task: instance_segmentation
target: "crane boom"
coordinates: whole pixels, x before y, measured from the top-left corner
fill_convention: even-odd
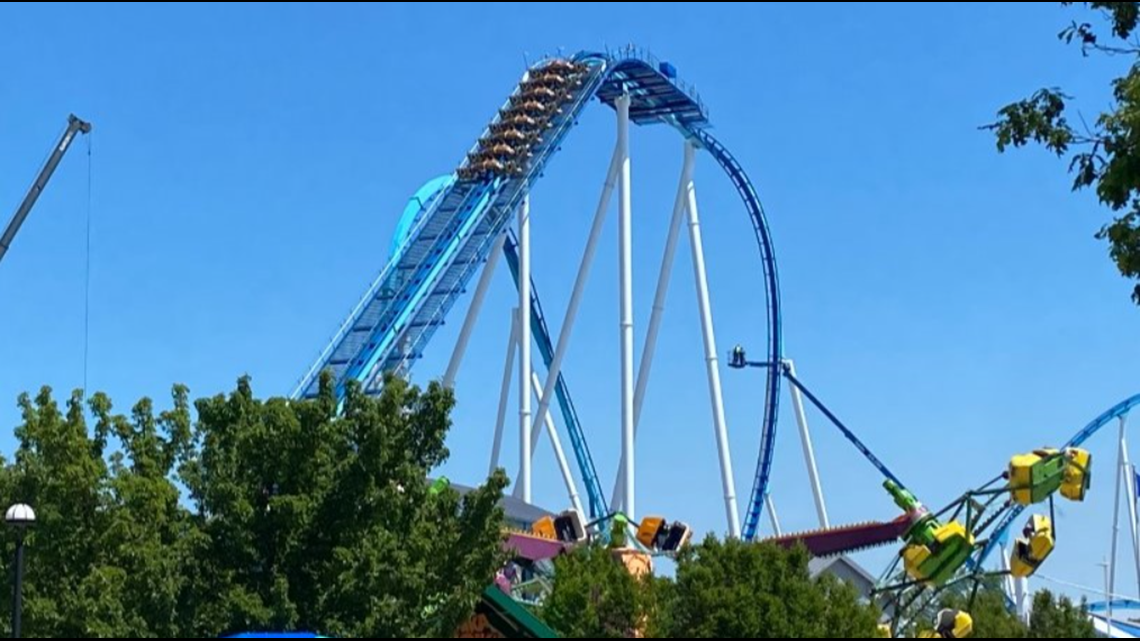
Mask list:
[[[3,260],[13,241],[47,184],[77,135],[91,133],[92,125],[70,114],[68,126],[61,139],[54,149],[43,168],[0,239],[0,262]]]

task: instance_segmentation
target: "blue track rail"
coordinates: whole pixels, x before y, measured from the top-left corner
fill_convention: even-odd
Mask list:
[[[783,359],[783,343],[779,280],[774,245],[764,210],[755,187],[742,167],[727,149],[706,129],[701,128],[690,131],[695,139],[716,159],[737,189],[749,213],[761,254],[768,318],[768,344],[766,354],[769,363],[781,363]],[[775,452],[777,423],[779,412],[781,377],[775,368],[769,368],[764,388],[765,410],[761,433],[761,448],[748,511],[743,524],[742,537],[747,541],[755,540],[759,531],[759,526],[770,484]]]
[[[1091,438],[1114,421],[1126,416],[1135,408],[1140,405],[1140,395],[1135,395],[1111,408],[1099,416],[1080,431],[1066,444],[1065,448],[1081,447]],[[1005,538],[1007,533],[1024,511],[1024,507],[1018,506],[1011,510],[995,529],[987,544],[974,561],[975,566],[981,566]]]
[[[572,100],[556,115],[531,149],[533,156],[525,175],[456,181],[443,190],[409,232],[405,241],[293,392],[293,396],[311,398],[317,394],[321,371],[332,371],[341,395],[350,379],[359,382],[368,393],[379,391],[385,372],[405,372],[422,356],[422,352],[472,278],[486,261],[496,236],[504,231],[515,209],[538,178],[605,78],[606,65],[601,60],[590,65],[588,75]]]
[[[595,98],[612,107],[617,98],[628,92],[632,99],[630,119],[638,125],[668,124],[711,154],[739,191],[755,231],[763,267],[761,283],[767,304],[768,361],[783,361],[779,282],[772,237],[755,187],[733,155],[708,130],[708,112],[696,93],[677,79],[674,69],[633,48],[611,53],[580,53],[571,59],[589,68],[582,82],[530,149],[531,159],[524,174],[472,180],[443,180],[424,202],[425,208],[400,231],[403,238],[391,259],[295,389],[293,398],[315,397],[321,372],[330,370],[342,395],[349,381],[357,381],[371,394],[380,390],[385,372],[408,372],[490,254],[495,238],[506,230],[516,208],[533,187],[590,101]],[[764,384],[765,411],[761,426],[761,449],[744,532],[747,539],[755,538],[770,480],[775,451],[780,385],[779,372],[769,371]],[[565,380],[558,381],[558,401],[570,432],[576,458],[590,495],[591,511],[607,509]],[[549,344],[549,332],[537,331],[542,352],[542,335]],[[505,111],[519,95],[517,90],[503,107]]]

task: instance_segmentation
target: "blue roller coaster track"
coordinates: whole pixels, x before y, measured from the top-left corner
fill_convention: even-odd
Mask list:
[[[581,83],[530,149],[532,156],[525,170],[517,175],[453,175],[428,183],[411,201],[396,237],[391,259],[295,389],[293,398],[313,397],[317,393],[321,371],[331,371],[342,396],[349,381],[357,381],[370,394],[380,390],[385,372],[406,372],[416,362],[474,276],[486,261],[498,237],[507,231],[513,213],[540,178],[588,104],[595,98],[612,108],[620,95],[631,95],[630,119],[637,125],[667,124],[710,154],[723,169],[739,193],[754,229],[762,261],[762,284],[767,306],[767,361],[779,364],[783,359],[779,280],[772,238],[757,191],[740,163],[710,131],[707,109],[693,90],[678,80],[674,69],[640,50],[631,48],[609,53],[580,53],[570,59],[587,70]],[[769,486],[774,458],[781,377],[772,367],[765,380],[760,454],[743,533],[746,540],[755,539]],[[586,484],[593,518],[605,516],[606,502],[564,376],[556,386],[558,402],[572,442],[580,472]],[[550,336],[538,304],[531,320],[540,352],[548,364],[552,354]],[[510,263],[513,244],[508,242],[505,249]],[[500,121],[497,116],[484,135]]]

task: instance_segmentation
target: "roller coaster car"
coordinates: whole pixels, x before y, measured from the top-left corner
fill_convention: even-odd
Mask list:
[[[1017,578],[1026,578],[1033,575],[1054,550],[1055,542],[1051,520],[1047,517],[1039,515],[1034,515],[1024,530],[1024,537],[1017,540],[1011,555],[1011,574]]]
[[[669,523],[662,517],[646,517],[640,524],[636,537],[641,544],[652,551],[670,553],[677,552],[692,539],[692,530],[688,525],[681,522]]]
[[[564,94],[548,87],[541,86],[524,90],[524,91],[511,97],[512,102],[519,102],[536,101],[544,103],[551,103],[560,101],[564,96]]]
[[[1009,479],[1012,500],[1018,505],[1027,506],[1043,502],[1059,491],[1065,498],[1075,501],[1083,501],[1091,482],[1091,457],[1087,451],[1073,448],[1060,452],[1055,449],[1042,449],[1032,453],[1013,457],[1010,464]]]
[[[513,110],[503,111],[501,122],[492,127],[493,132],[496,128],[511,129],[517,129],[521,131],[527,131],[537,129],[542,124],[536,119],[524,113],[517,112]]]
[[[515,162],[506,162],[496,159],[485,159],[472,162],[459,170],[458,177],[463,180],[470,180],[482,178],[488,175],[509,176],[517,176],[523,174],[523,166]]]
[[[908,543],[901,552],[907,573],[912,579],[927,585],[942,585],[952,578],[967,561],[974,548],[975,539],[960,522],[954,521],[942,526],[935,519],[928,517],[918,523],[906,536]]]
[[[542,71],[565,74],[576,73],[582,73],[585,69],[585,65],[583,65],[562,59],[556,59],[549,62],[542,67]]]
[[[973,632],[973,619],[967,612],[955,610],[943,610],[938,614],[935,630],[921,633],[918,638],[962,639],[971,636]]]
[[[515,119],[508,119],[504,113],[501,120],[490,125],[489,129],[492,134],[499,134],[506,131],[515,130],[525,134],[536,128],[539,123],[535,120],[525,116]]]
[[[509,113],[515,114],[538,115],[546,114],[549,110],[545,104],[536,100],[531,99],[520,102],[509,110]]]
[[[506,110],[502,114],[502,119],[513,122],[517,122],[523,126],[516,127],[524,130],[548,127],[551,113],[548,113],[543,110],[534,110],[526,106],[531,103],[526,103],[526,105],[519,105]],[[524,117],[529,119],[529,124],[519,118]]]
[[[877,627],[874,638],[885,638],[889,639],[894,637],[893,632],[890,625],[882,624]]]
[[[564,88],[572,82],[566,75],[555,72],[544,72],[535,75],[526,81],[521,85],[524,91],[535,87]]]
[[[1071,448],[1065,451],[1067,462],[1064,473],[1064,478],[1061,488],[1062,497],[1075,502],[1083,502],[1091,485],[1091,469],[1092,461],[1091,454],[1086,450],[1075,448]]]
[[[523,156],[514,158],[502,156],[486,152],[477,152],[469,156],[469,166],[485,173],[495,173],[505,175],[517,175],[524,163],[520,161],[530,158],[530,153]]]
[[[486,173],[505,173],[507,170],[507,164],[499,160],[493,159],[486,159],[474,163],[469,167],[477,172]]]
[[[494,132],[492,136],[484,140],[482,144],[491,146],[499,144],[508,144],[518,146],[524,146],[530,142],[534,137],[523,132],[517,129],[506,129],[496,132]]]
[[[513,147],[504,143],[489,145],[485,145],[468,156],[474,162],[492,159],[511,159],[519,155],[519,152]]]

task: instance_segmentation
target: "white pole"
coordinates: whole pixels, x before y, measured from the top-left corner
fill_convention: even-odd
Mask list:
[[[519,238],[519,315],[518,328],[520,360],[519,365],[519,384],[520,462],[522,500],[528,504],[532,504],[532,448],[531,444],[532,418],[530,379],[532,368],[531,289],[530,198],[526,195],[518,212]]]
[[[1140,522],[1138,522],[1137,503],[1137,490],[1136,481],[1128,452],[1126,433],[1127,425],[1127,416],[1121,416],[1120,421],[1122,438],[1120,446],[1121,450],[1122,466],[1121,472],[1123,475],[1125,488],[1128,493],[1127,502],[1129,512],[1134,560],[1136,566],[1138,585],[1140,591]]]
[[[1027,577],[1023,577],[1015,580],[1015,591],[1017,595],[1017,610],[1023,622],[1028,623],[1031,614],[1030,609],[1030,598],[1029,581]]]
[[[1136,485],[1133,470],[1126,457],[1126,462],[1123,470],[1125,489],[1128,493],[1127,502],[1129,512],[1134,560],[1136,562],[1138,579],[1138,585],[1140,585],[1140,550],[1138,547],[1138,532],[1136,496]]]
[[[558,465],[568,492],[572,507],[580,514],[585,514],[579,493],[559,436],[551,416],[547,414],[544,422],[547,433],[551,441]],[[537,373],[532,372],[533,389],[535,394],[542,394],[542,387],[540,379]]]
[[[561,372],[563,361],[568,350],[572,332],[580,306],[582,295],[590,273],[596,252],[598,243],[604,229],[610,202],[616,183],[621,158],[619,150],[615,149],[607,174],[602,193],[595,214],[593,223],[561,329],[542,392],[534,422],[532,438],[532,456],[537,446],[541,423],[546,420],[550,405],[555,396],[554,391]]]
[[[1013,603],[1017,616],[1023,621],[1028,623],[1028,578],[1015,578],[1010,575],[1010,558],[1006,545],[1002,543],[1000,547],[1001,561],[1001,568],[1005,575],[1003,579],[1004,590],[1007,596]]]
[[[448,388],[453,388],[457,374],[469,344],[471,336],[481,311],[506,240],[506,233],[501,233],[494,243],[483,270],[455,347],[454,351],[443,379],[443,385]]]
[[[633,291],[631,166],[629,136],[629,118],[631,99],[627,92],[616,100],[618,120],[618,146],[621,157],[621,168],[619,188],[619,261],[620,283],[620,330],[622,458],[625,464],[624,485],[624,511],[632,519],[636,519],[634,412],[634,336]]]
[[[518,343],[518,311],[516,307],[511,313],[511,327],[506,359],[504,368],[491,461],[488,477],[492,476],[499,469],[502,443],[506,419],[511,383],[513,379],[513,370],[516,350]]]
[[[773,529],[774,534],[777,538],[783,536],[783,533],[775,506],[770,494],[765,497],[766,506]]]
[[[1009,599],[1016,604],[1017,600],[1016,590],[1013,577],[1009,574],[1011,570],[1010,561],[1007,546],[1003,543],[999,547],[1001,558],[1000,557],[1001,570],[1005,575],[1003,578],[1003,589]]]
[[[686,191],[692,175],[693,163],[691,158],[686,157],[676,195],[673,213],[668,233],[653,306],[639,368],[634,399],[634,418],[635,438],[639,427],[657,342],[665,308],[673,267],[677,244],[686,210]],[[618,510],[622,509],[620,488],[624,475],[624,462],[622,463],[612,491],[610,504],[613,509]]]
[[[1105,602],[1107,605],[1107,614],[1106,618],[1107,628],[1107,637],[1112,639],[1114,634],[1113,627],[1113,590],[1111,584],[1113,572],[1110,563],[1104,563],[1106,587]],[[1115,546],[1115,537],[1114,539],[1114,548]]]
[[[820,526],[825,529],[830,528],[830,523],[814,450],[814,447],[808,424],[802,394],[799,388],[793,385],[791,389],[791,394],[794,412],[800,433],[805,462],[811,484]],[[789,359],[784,361],[785,365],[792,376],[797,377],[794,362]]]
[[[1110,557],[1106,566],[1107,614],[1110,622],[1113,615],[1112,599],[1111,595],[1115,593],[1116,565],[1117,559],[1121,495],[1124,476],[1124,450],[1126,422],[1121,421],[1118,442],[1118,458],[1115,485],[1115,495],[1113,517],[1113,523],[1111,533]]]
[[[690,182],[687,189],[687,205],[689,220],[690,243],[702,330],[710,399],[712,409],[714,428],[720,464],[726,514],[730,537],[740,538],[740,524],[734,476],[724,406],[722,385],[719,368],[719,361],[711,303],[699,213],[694,184]],[[697,149],[689,143],[685,149],[686,164],[692,164]]]

